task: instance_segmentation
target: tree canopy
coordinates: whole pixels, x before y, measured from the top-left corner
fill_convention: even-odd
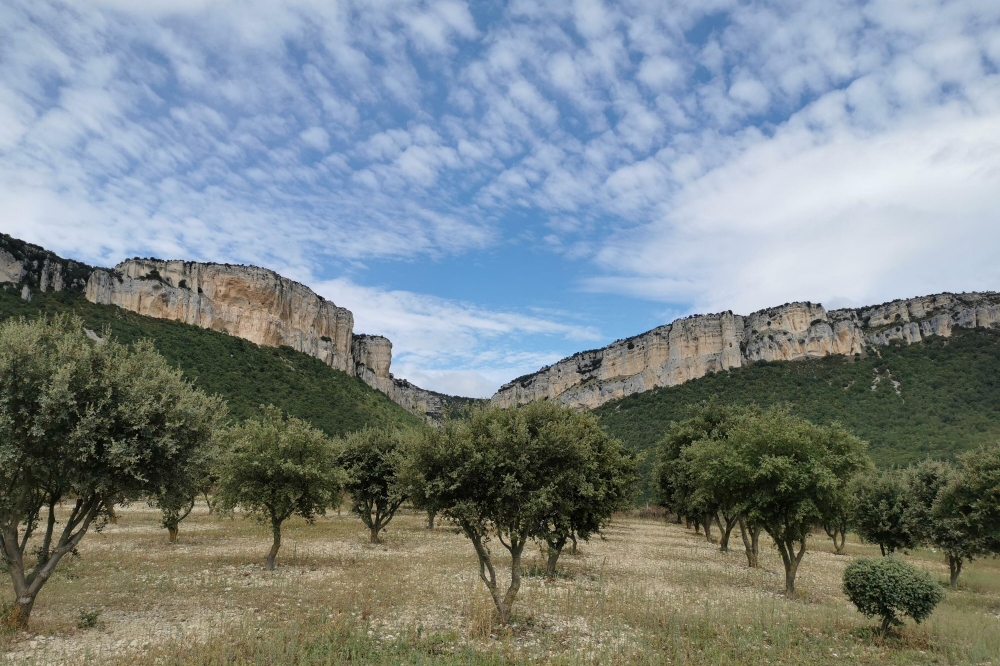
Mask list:
[[[9,569],[15,593],[15,622],[26,625],[37,595],[63,556],[73,551],[92,525],[98,525],[117,503],[132,501],[171,487],[179,474],[209,441],[225,410],[220,400],[196,391],[145,341],[126,347],[111,340],[97,345],[86,336],[79,319],[57,317],[51,320],[8,320],[0,325],[0,551]],[[25,560],[25,548],[40,526],[43,532],[35,563]],[[62,501],[70,500],[69,512],[61,515],[62,530],[56,530]]]
[[[691,444],[687,452],[692,469],[698,470],[698,482],[719,496],[731,497],[739,512],[750,522],[761,526],[775,541],[785,567],[786,594],[794,594],[795,574],[805,552],[808,534],[829,518],[843,498],[842,485],[856,472],[870,466],[864,442],[837,425],[819,426],[793,416],[785,408],[774,407],[764,410],[750,409],[739,412],[723,437],[701,439]]]
[[[574,523],[568,494],[578,492],[578,498],[591,493],[588,483],[612,505],[616,496],[625,491],[628,482],[605,483],[596,472],[605,465],[627,467],[614,452],[614,444],[596,458],[605,457],[606,463],[597,463],[592,447],[603,435],[594,430],[593,420],[546,401],[515,408],[488,408],[473,411],[467,420],[447,423],[442,438],[429,440],[433,445],[420,447],[414,457],[414,469],[423,477],[427,496],[460,527],[473,544],[479,560],[480,575],[493,597],[501,622],[506,623],[521,584],[520,562],[524,547],[532,539],[545,539],[557,533],[565,534],[576,526],[589,533],[603,521],[604,508],[589,514],[585,507],[576,517],[580,522]],[[505,592],[500,587],[489,544],[496,539],[511,555],[511,577]]]
[[[337,463],[345,472],[345,490],[350,494],[352,509],[369,529],[371,544],[379,543],[381,530],[391,521],[398,508],[408,497],[403,471],[405,457],[410,442],[418,435],[414,432],[392,428],[366,428],[344,437],[338,444]]]
[[[298,515],[310,523],[340,500],[343,484],[343,473],[336,464],[335,451],[329,438],[303,420],[288,416],[274,406],[266,406],[259,419],[250,419],[227,430],[221,437],[227,451],[222,462],[216,495],[217,505],[221,511],[232,512],[237,506],[251,517],[269,523],[272,528],[273,543],[266,560],[266,569],[273,570],[281,542],[281,524],[293,515]]]

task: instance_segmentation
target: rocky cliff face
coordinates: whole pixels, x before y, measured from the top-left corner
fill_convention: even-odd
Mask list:
[[[87,284],[86,295],[90,302],[115,305],[146,316],[174,320],[234,335],[261,345],[274,346],[285,345],[318,358],[331,367],[350,373],[354,372],[351,350],[353,314],[324,299],[302,284],[284,278],[270,270],[249,266],[136,259],[119,263],[112,272],[94,270]]]
[[[355,370],[354,374],[373,387],[389,396],[392,400],[413,413],[426,415],[433,419],[440,418],[450,404],[449,397],[419,388],[406,380],[395,378],[390,371],[392,343],[382,335],[354,335],[352,346]]]
[[[15,239],[5,234],[0,234],[0,282],[16,288],[26,300],[30,300],[33,291],[62,291],[66,289],[81,291],[85,288],[87,277],[92,269],[84,264],[63,259],[39,246]]]
[[[826,311],[819,303],[792,303],[743,316],[727,313],[691,316],[597,350],[582,352],[505,385],[491,398],[495,405],[509,406],[548,398],[571,406],[594,408],[606,402],[657,387],[674,385],[712,373],[759,361],[788,361],[832,355],[863,354],[867,346],[887,345],[894,341],[917,342],[927,335],[950,336],[952,328],[1000,325],[1000,294],[991,292],[979,294],[945,294],[897,301],[869,308]]]
[[[306,286],[260,267],[147,259],[132,259],[119,264],[111,271],[94,269],[86,284],[86,298],[94,303],[115,305],[146,316],[174,320],[230,334],[267,346],[286,345],[320,359],[329,366],[358,377],[413,413],[434,420],[442,415],[442,396],[394,378],[389,370],[391,363],[391,342],[384,337],[353,334],[353,313],[319,296]]]

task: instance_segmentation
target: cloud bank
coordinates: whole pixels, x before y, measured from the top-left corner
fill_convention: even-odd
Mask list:
[[[463,262],[484,253],[504,253],[515,266],[540,252],[581,267],[561,288],[636,300],[636,307],[683,312],[752,309],[796,299],[862,303],[939,290],[997,289],[1000,189],[1000,14],[988,0],[867,0],[648,2],[642,0],[480,3],[398,0],[376,3],[322,0],[10,1],[0,6],[0,220],[4,232],[104,265],[137,254],[262,264],[321,288],[353,311],[366,329],[394,339],[398,373],[441,390],[486,394],[512,371],[551,360],[582,340],[600,341],[607,321],[582,325],[565,316],[537,317],[530,307],[442,298],[389,284],[364,272],[371,262]],[[447,343],[457,338],[466,352],[451,354]]]

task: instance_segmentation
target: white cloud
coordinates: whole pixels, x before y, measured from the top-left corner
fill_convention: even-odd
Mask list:
[[[483,250],[516,253],[529,244],[577,263],[586,288],[667,301],[669,308],[746,309],[797,298],[863,300],[945,289],[996,288],[997,120],[1000,107],[1000,17],[986,0],[739,2],[516,2],[490,9],[457,0],[239,1],[13,0],[0,7],[0,194],[3,230],[85,260],[110,264],[134,253],[258,263],[304,279],[355,269],[367,262],[441,260]],[[439,346],[449,336],[482,351],[505,336],[581,336],[552,319],[517,316],[486,305],[448,304],[407,292],[366,292],[356,285],[343,293],[395,314],[365,316],[375,331],[400,336],[401,368],[434,382],[485,386],[497,370],[539,360],[474,353],[453,361]]]
[[[328,133],[321,127],[312,127],[301,132],[300,137],[304,144],[320,152],[326,152],[329,148],[329,144],[330,138]]]
[[[342,278],[315,284],[314,289],[320,294],[338,304],[347,305],[355,316],[355,331],[386,335],[393,343],[393,373],[426,388],[476,397],[489,397],[503,382],[557,359],[562,355],[552,352],[526,352],[520,346],[533,335],[566,340],[580,344],[593,343],[600,335],[591,327],[567,323],[554,318],[485,308],[473,304],[399,290],[388,290],[360,285],[350,280]]]

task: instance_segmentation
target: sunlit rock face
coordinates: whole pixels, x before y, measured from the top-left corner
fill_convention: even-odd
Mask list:
[[[742,316],[730,312],[688,317],[600,349],[579,353],[501,387],[492,399],[495,405],[510,406],[547,398],[579,408],[593,408],[612,400],[658,387],[676,385],[705,375],[759,361],[791,361],[832,355],[863,354],[867,345],[886,345],[896,340],[908,343],[918,342],[928,335],[950,336],[952,327],[985,327],[1000,324],[1000,295],[990,292],[979,294],[945,294],[897,301],[869,308],[826,311],[822,305],[808,302],[791,303]]]
[[[354,335],[352,349],[355,367],[355,374],[369,385],[386,394],[395,402],[415,414],[428,416],[432,419],[440,418],[445,410],[441,395],[420,388],[402,379],[395,378],[389,370],[391,364],[392,344],[385,336],[369,335]]]
[[[88,281],[86,295],[91,302],[117,305],[127,310],[151,317],[174,320],[230,334],[262,345],[273,346],[285,345],[318,358],[331,367],[353,374],[351,343],[353,331],[353,316],[350,311],[320,297],[307,287],[263,268],[236,265],[136,259],[119,263],[112,272],[95,270]]]
[[[119,264],[112,271],[94,270],[87,283],[86,296],[90,302],[115,305],[145,316],[174,320],[234,335],[261,345],[274,346],[285,345],[318,358],[328,365],[357,377],[413,413],[433,420],[442,415],[442,396],[393,377],[390,371],[392,343],[385,337],[353,334],[353,313],[319,296],[306,286],[259,267],[191,262],[133,259]]]

